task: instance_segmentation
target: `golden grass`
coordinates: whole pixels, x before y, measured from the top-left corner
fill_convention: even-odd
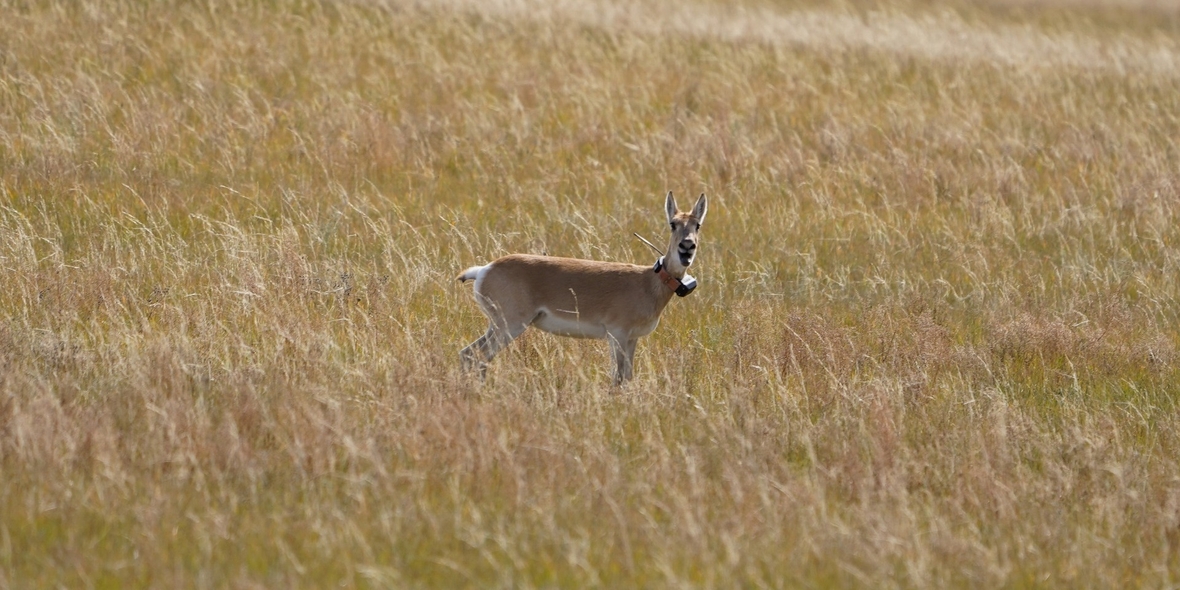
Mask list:
[[[1158,2],[883,2],[749,4],[469,2],[132,2],[0,1],[0,587],[584,587],[1162,587],[1180,584],[1180,413],[1177,408],[1180,241],[1180,40],[1175,12]],[[452,281],[457,270],[516,250],[647,263],[651,255],[629,233],[662,233],[661,194],[711,195],[694,296],[672,303],[658,331],[640,343],[634,384],[612,392],[605,344],[528,334],[494,362],[482,387],[458,375],[457,351],[484,329],[470,292]]]

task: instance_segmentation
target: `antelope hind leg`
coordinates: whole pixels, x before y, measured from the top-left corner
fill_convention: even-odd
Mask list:
[[[465,374],[473,369],[478,369],[480,379],[485,380],[487,366],[499,352],[523,333],[525,325],[516,330],[500,327],[492,323],[485,334],[460,351],[461,369]]]

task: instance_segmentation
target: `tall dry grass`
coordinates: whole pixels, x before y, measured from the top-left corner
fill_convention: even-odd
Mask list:
[[[0,586],[9,587],[540,587],[1166,587],[1176,585],[1180,538],[1177,283],[1180,200],[1180,40],[1176,13],[1157,2],[897,2],[700,4],[399,2],[94,2],[0,2]],[[664,190],[711,195],[695,294],[669,307],[659,330],[641,342],[634,384],[612,392],[605,345],[529,333],[496,361],[482,387],[458,375],[457,350],[482,331],[481,317],[455,271],[516,250],[646,263],[650,255],[629,233],[659,234]]]

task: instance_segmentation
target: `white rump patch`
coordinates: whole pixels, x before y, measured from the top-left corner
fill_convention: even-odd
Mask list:
[[[464,281],[475,280],[474,290],[479,293],[481,284],[491,265],[476,266],[473,266],[465,270],[459,277]]]

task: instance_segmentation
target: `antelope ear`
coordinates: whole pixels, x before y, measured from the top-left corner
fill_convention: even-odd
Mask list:
[[[671,224],[677,214],[678,210],[672,191],[667,192],[665,205],[668,223]]]
[[[706,196],[703,192],[694,206],[691,215],[697,219],[698,223],[703,224],[707,211],[707,200]]]

